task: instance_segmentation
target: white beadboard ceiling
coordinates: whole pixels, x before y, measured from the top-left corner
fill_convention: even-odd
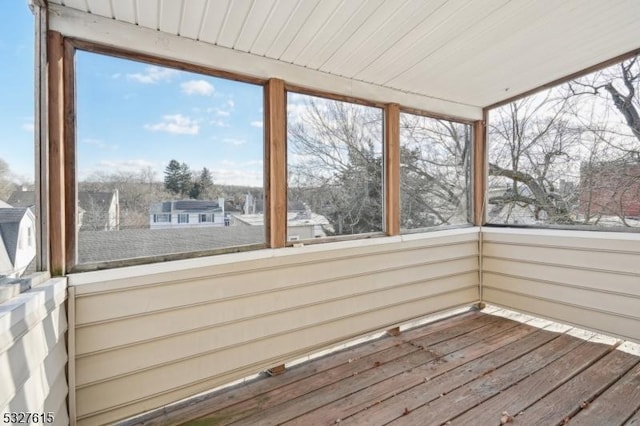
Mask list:
[[[130,49],[148,51],[138,39],[135,31],[144,28],[176,37],[192,40],[240,53],[247,75],[279,77],[308,84],[315,79],[323,81],[318,88],[325,89],[331,86],[331,76],[336,76],[336,87],[343,88],[348,80],[356,88],[347,95],[365,95],[375,87],[444,102],[439,112],[447,112],[447,100],[457,115],[476,116],[479,109],[617,56],[640,48],[640,0],[233,0],[50,0],[52,28],[83,38],[91,38],[94,27],[97,41],[109,42]],[[109,31],[107,19],[129,24],[127,43],[113,34],[127,28],[121,25]],[[216,62],[212,66],[237,72],[239,67]],[[310,71],[317,77],[296,81],[296,76]],[[171,56],[170,50],[159,47],[157,54]],[[285,76],[272,74],[286,69]],[[200,58],[194,62],[207,62]],[[83,30],[73,31],[83,25]]]

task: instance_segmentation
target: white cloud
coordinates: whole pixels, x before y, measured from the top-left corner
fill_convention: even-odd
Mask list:
[[[252,127],[263,128],[263,121],[261,120],[255,120],[257,121],[252,121],[250,124]]]
[[[230,124],[227,122],[221,119],[217,119],[219,120],[215,120],[211,121],[211,124],[218,127],[226,128],[230,127]]]
[[[160,168],[157,164],[144,159],[131,159],[129,160],[114,161],[104,160],[100,161],[90,167],[78,170],[78,179],[83,180],[89,178],[97,174],[112,173],[138,173],[143,170],[152,169],[157,174],[161,172]]]
[[[232,99],[228,99],[227,101],[227,105],[232,108],[234,108],[235,104],[234,100]]]
[[[199,133],[199,124],[194,120],[180,114],[176,114],[174,115],[164,115],[162,122],[154,124],[146,124],[144,128],[151,131],[161,131],[174,134],[182,134],[195,135]]]
[[[225,117],[229,117],[231,114],[231,112],[229,111],[224,110],[220,109],[216,109],[216,114],[219,116]]]
[[[115,151],[119,148],[118,145],[108,144],[103,141],[99,139],[89,138],[85,138],[81,140],[81,143],[95,147],[102,150],[111,150]]]
[[[28,122],[30,123],[26,123],[22,124],[22,129],[30,133],[34,133],[34,123],[32,122]]]
[[[245,144],[246,142],[246,140],[237,138],[224,138],[222,141],[227,144],[235,146],[239,146]]]
[[[177,76],[178,71],[166,68],[155,66],[149,66],[145,68],[144,73],[127,74],[127,79],[138,82],[144,84],[155,84],[161,82],[166,82],[170,81],[176,74]]]
[[[211,96],[214,92],[214,86],[208,82],[204,80],[191,80],[180,84],[182,92],[188,95],[192,95]]]

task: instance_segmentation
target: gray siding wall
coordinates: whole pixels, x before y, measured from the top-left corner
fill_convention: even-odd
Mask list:
[[[435,312],[478,301],[478,228],[468,228],[426,234],[322,244],[304,247],[261,251],[71,275],[69,281],[75,292],[75,369],[75,405],[78,424],[103,424],[149,410],[369,332],[383,329]]]
[[[65,333],[67,329],[67,320],[64,303],[66,298],[66,279],[52,279],[0,305],[0,414],[25,412],[34,413],[53,412],[56,425],[67,425],[69,421],[67,410],[67,396],[68,392],[66,372],[67,356]]]
[[[623,233],[544,230],[527,230],[483,228],[482,241],[483,298],[485,302],[499,305],[512,309],[573,324],[640,343],[640,235]]]

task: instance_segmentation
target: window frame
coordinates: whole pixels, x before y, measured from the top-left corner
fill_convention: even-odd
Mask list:
[[[60,46],[58,54],[64,65],[55,80],[60,84],[48,92],[58,96],[64,107],[56,110],[58,116],[52,121],[59,123],[60,130],[54,124],[54,130],[60,133],[54,141],[50,151],[61,150],[61,158],[49,158],[49,164],[63,164],[72,166],[59,168],[58,177],[53,172],[54,184],[47,192],[48,196],[62,201],[63,214],[52,214],[53,224],[62,222],[62,231],[52,232],[51,239],[52,254],[62,246],[63,260],[52,255],[50,259],[56,270],[56,275],[63,275],[67,272],[79,272],[144,264],[269,248],[291,247],[295,242],[287,241],[286,215],[278,214],[286,211],[287,182],[286,109],[287,93],[292,92],[383,109],[383,137],[382,141],[383,173],[382,180],[383,230],[379,232],[304,240],[305,245],[400,235],[399,196],[399,117],[400,111],[436,118],[440,118],[473,125],[472,145],[475,153],[479,129],[484,129],[482,120],[476,121],[405,107],[395,103],[387,103],[322,91],[288,83],[276,78],[262,79],[153,55],[138,53],[93,42],[65,37],[55,31],[48,31],[48,38],[57,39]],[[263,243],[194,252],[92,263],[77,264],[77,237],[75,224],[77,183],[75,173],[76,130],[75,125],[75,54],[77,50],[103,55],[262,86],[264,90],[264,163],[265,239]],[[478,200],[475,194],[473,208],[474,213]],[[433,229],[422,229],[415,232],[429,232]],[[452,227],[464,227],[472,225],[452,225]],[[65,182],[57,188],[55,182]],[[475,182],[470,192],[476,188]],[[477,173],[473,167],[472,174]]]
[[[64,105],[63,109],[57,111],[60,129],[54,125],[54,131],[59,131],[60,135],[52,140],[52,144],[59,149],[62,164],[72,167],[61,167],[61,176],[54,176],[56,182],[65,182],[59,187],[52,185],[48,196],[62,201],[61,214],[53,214],[53,221],[63,221],[61,232],[51,234],[52,247],[64,248],[62,255],[63,259],[52,257],[51,262],[55,267],[55,275],[64,275],[68,272],[79,272],[155,263],[170,260],[177,260],[261,249],[268,247],[269,229],[265,225],[265,241],[261,243],[235,246],[183,253],[173,253],[164,255],[86,263],[80,264],[77,259],[78,247],[76,220],[77,210],[76,141],[75,62],[75,51],[82,51],[152,65],[250,84],[266,88],[268,80],[228,72],[203,66],[135,52],[87,41],[65,37],[55,31],[48,31],[49,45],[54,38],[53,48],[60,50],[53,55],[61,58],[61,75],[54,75],[53,79],[61,85],[52,90]],[[271,145],[265,132],[263,139],[265,148],[263,159],[267,157],[266,149]],[[266,198],[268,175],[265,168],[263,186]],[[262,120],[268,121],[268,113],[266,107]],[[266,220],[270,216],[269,212],[265,210]],[[263,104],[268,101],[263,95]],[[50,162],[56,160],[49,157]]]
[[[388,183],[387,170],[389,166],[388,155],[393,150],[389,148],[389,138],[387,134],[388,123],[387,110],[391,104],[367,100],[365,99],[332,93],[329,93],[292,84],[285,83],[285,102],[290,93],[314,97],[334,101],[344,102],[374,108],[380,109],[382,117],[382,155],[383,163],[381,179],[382,178],[382,231],[347,235],[333,236],[329,237],[292,240],[286,237],[285,247],[292,247],[300,244],[311,245],[343,241],[375,238],[393,235],[398,235],[394,232],[390,232],[389,219],[394,216],[389,214],[390,210],[388,206],[390,199],[389,192],[391,189]],[[286,149],[288,153],[288,128],[286,129],[287,141]],[[286,180],[286,193],[288,197],[288,180]],[[288,232],[288,226],[285,219],[285,233]],[[288,162],[285,161],[285,167],[288,175]]]
[[[482,156],[478,149],[482,147],[483,141],[483,137],[477,134],[484,131],[484,125],[472,120],[466,120],[442,114],[435,114],[412,108],[406,108],[401,106],[399,112],[425,118],[437,120],[442,120],[465,125],[470,126],[469,157],[469,168],[468,172],[469,176],[469,185],[466,192],[467,204],[467,223],[462,224],[440,225],[430,227],[414,228],[400,228],[400,233],[404,235],[437,231],[451,229],[466,228],[479,225],[479,221],[476,214],[477,208],[476,194],[479,192],[476,186],[478,178],[477,173],[482,173],[482,167],[477,164],[476,160],[482,160]],[[398,194],[400,197],[401,189],[401,176],[399,176]],[[401,141],[399,135],[398,140],[398,149],[400,149]]]

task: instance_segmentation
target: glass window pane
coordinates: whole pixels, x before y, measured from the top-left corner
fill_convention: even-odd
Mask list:
[[[0,80],[4,82],[0,96],[0,278],[20,278],[36,271],[36,200],[34,146],[34,17],[25,2],[10,1],[3,5],[3,10],[0,16],[0,55],[3,59],[3,64],[0,68]]]
[[[470,202],[470,165],[471,127],[465,124],[406,113],[401,113],[400,117],[401,213],[401,230],[408,230],[445,225],[469,224]]]
[[[383,128],[382,109],[294,93],[288,93],[288,108],[287,122],[288,130],[288,232],[287,236],[289,241],[345,235],[379,232],[383,231],[383,159],[382,154]]]
[[[566,227],[577,226],[639,228],[640,221],[640,59],[635,57],[599,71],[493,110],[489,117],[489,164],[488,219],[490,223],[556,226]]]
[[[264,243],[263,196],[263,88],[259,86],[79,51],[76,55],[78,198],[78,264],[100,262],[244,246]]]

